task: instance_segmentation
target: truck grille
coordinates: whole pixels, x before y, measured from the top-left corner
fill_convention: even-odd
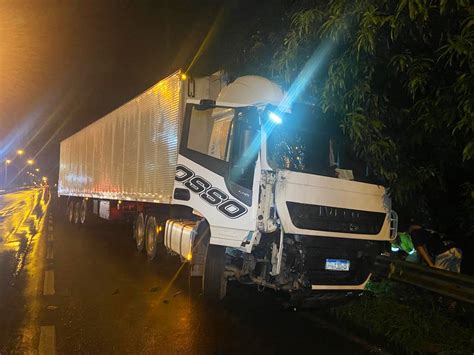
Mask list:
[[[376,256],[382,252],[383,248],[383,244],[379,242],[360,240],[320,237],[298,236],[299,241],[302,243],[302,248],[304,256],[303,266],[306,282],[310,285],[360,285],[367,279],[371,271]],[[333,271],[325,269],[326,259],[344,259],[350,261],[350,267],[349,271]]]
[[[286,202],[292,222],[297,228],[303,229],[347,233],[354,234],[364,234],[375,235],[379,233],[385,220],[386,214],[381,212],[373,212],[349,209],[292,202]]]

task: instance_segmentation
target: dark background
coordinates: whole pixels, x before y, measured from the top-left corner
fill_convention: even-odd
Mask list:
[[[188,0],[172,1],[81,1],[36,0],[0,2],[0,160],[14,157],[16,149],[23,148],[26,152],[24,159],[16,159],[11,168],[11,176],[24,165],[25,158],[35,158],[36,164],[52,181],[56,181],[60,141],[143,91],[165,76],[180,68],[187,69],[197,53],[202,53],[201,45],[222,11],[222,3],[218,1],[192,1]]]
[[[58,179],[59,142],[142,92],[164,77],[181,68],[194,76],[205,76],[225,67],[231,79],[244,74],[270,75],[270,64],[277,48],[282,42],[291,20],[288,10],[298,3],[291,0],[263,0],[258,2],[249,0],[153,0],[30,0],[0,1],[0,161],[15,159],[9,170],[10,181],[24,166],[27,158],[34,158],[43,175],[47,175],[52,183]],[[28,179],[24,172],[10,185],[16,185]],[[15,158],[17,149],[25,149],[26,155],[21,159]]]

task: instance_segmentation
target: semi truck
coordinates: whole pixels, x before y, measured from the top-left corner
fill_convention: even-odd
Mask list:
[[[341,157],[337,142],[313,106],[296,103],[288,104],[288,95],[275,83],[261,76],[247,75],[228,83],[220,72],[207,77],[193,78],[178,70],[123,105],[61,142],[58,193],[66,208],[68,222],[83,226],[97,217],[108,220],[122,220],[133,225],[134,246],[151,260],[172,253],[189,265],[190,277],[199,282],[203,296],[211,300],[220,300],[226,295],[228,281],[234,281],[285,292],[293,297],[307,298],[336,293],[345,295],[363,290],[370,277],[375,257],[384,252],[397,233],[397,220],[387,189],[379,185],[367,182],[367,173],[360,173]]]

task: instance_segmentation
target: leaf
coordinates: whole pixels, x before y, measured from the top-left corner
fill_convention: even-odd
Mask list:
[[[417,10],[415,5],[415,1],[413,0],[408,0],[409,14],[410,19],[413,20],[414,20],[417,14]]]
[[[405,8],[407,4],[407,0],[400,0],[396,10],[396,16],[398,17]]]
[[[448,4],[448,0],[440,0],[440,6],[439,4],[440,14],[443,15],[445,13],[447,4]]]
[[[473,157],[474,159],[474,141],[470,141],[465,147],[463,151],[463,160],[471,160]]]

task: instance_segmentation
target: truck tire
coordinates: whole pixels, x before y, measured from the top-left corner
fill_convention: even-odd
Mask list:
[[[203,277],[202,282],[202,288],[203,296],[206,300],[213,301],[219,301],[223,299],[226,293],[227,285],[227,278],[225,274],[226,247],[208,244]]]
[[[81,203],[80,201],[76,201],[74,204],[74,224],[78,225],[80,223],[80,219]]]
[[[137,250],[141,253],[144,249],[145,243],[145,219],[144,215],[141,211],[140,213],[138,213],[135,219],[133,235],[135,240]]]
[[[87,201],[86,199],[82,199],[81,203],[80,212],[80,224],[83,225],[88,225],[90,221],[90,215],[88,210]]]
[[[148,216],[146,224],[145,235],[145,248],[147,257],[150,261],[155,259],[159,247],[161,230],[160,231],[155,216]]]
[[[67,207],[67,218],[69,223],[73,223],[74,221],[74,201],[69,201]]]
[[[193,242],[193,253],[192,260],[186,263],[185,269],[185,273],[187,280],[189,292],[193,295],[202,296],[203,284],[203,276],[205,264],[205,258],[210,238],[210,228],[208,223],[204,220],[199,222],[196,235]],[[194,266],[198,268],[197,272],[193,273]]]

